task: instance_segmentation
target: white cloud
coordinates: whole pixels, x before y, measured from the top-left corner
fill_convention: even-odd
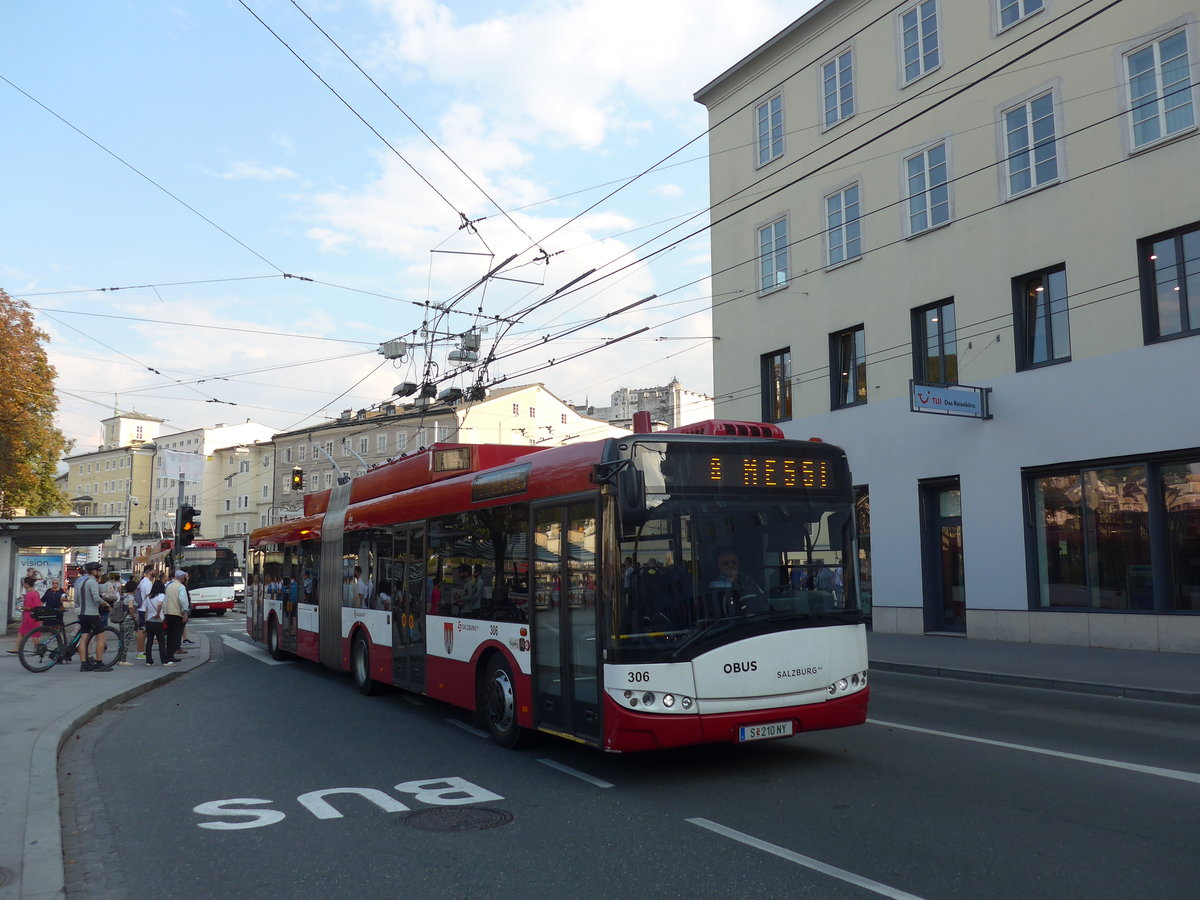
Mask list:
[[[280,179],[293,179],[298,177],[296,173],[282,166],[264,166],[255,162],[245,161],[235,162],[229,170],[218,174],[220,178],[230,180],[244,180],[272,181]]]

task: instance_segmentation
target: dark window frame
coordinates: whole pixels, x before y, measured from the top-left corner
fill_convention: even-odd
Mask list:
[[[791,362],[791,350],[790,346],[764,354],[760,358],[760,368],[761,374],[760,389],[762,401],[762,421],[767,422],[790,421],[792,417]],[[777,360],[785,363],[782,374],[777,372]]]
[[[1014,343],[1017,371],[1023,371],[1071,362],[1069,307],[1070,292],[1065,280],[1066,262],[1014,277],[1012,281]],[[1066,316],[1066,353],[1055,355],[1061,348],[1055,348],[1055,334],[1052,319],[1057,314],[1049,305],[1044,309],[1040,306],[1036,317],[1042,321],[1047,347],[1047,359],[1034,362],[1029,346],[1030,338],[1028,307],[1030,300],[1030,286],[1037,281],[1045,285],[1047,278],[1061,272],[1064,277],[1063,309],[1062,314]],[[1048,304],[1053,304],[1055,298],[1051,296]]]
[[[1200,313],[1192,323],[1188,310],[1189,300],[1189,287],[1185,267],[1180,278],[1180,269],[1184,237],[1195,233],[1200,241],[1200,221],[1189,224],[1140,239],[1137,244],[1140,294],[1142,309],[1144,343],[1149,344],[1189,337],[1200,334]],[[1176,278],[1181,290],[1178,300],[1181,326],[1180,331],[1162,335],[1157,298],[1156,261],[1153,257],[1155,245],[1171,239],[1174,245]],[[1200,273],[1200,259],[1196,265]],[[1184,266],[1189,261],[1182,259]]]
[[[913,375],[915,381],[932,384],[949,385],[958,384],[957,321],[954,296],[937,301],[911,310]],[[927,312],[938,311],[938,354],[940,373],[936,378],[928,371],[926,350],[930,336],[925,327]],[[942,327],[946,320],[946,309],[949,309],[954,320],[951,328]],[[947,359],[953,359],[953,377],[947,377]],[[949,354],[946,349],[948,344],[954,348]],[[948,342],[947,333],[951,335]]]
[[[830,398],[831,410],[845,409],[867,404],[865,333],[865,323],[829,335],[830,385]],[[847,338],[851,341],[851,360],[847,361],[844,353]],[[855,400],[846,400],[847,393],[852,384]],[[847,370],[847,364],[853,367]]]
[[[1170,527],[1163,486],[1163,472],[1169,467],[1200,462],[1200,447],[1183,450],[1123,457],[1109,457],[1021,469],[1023,499],[1028,608],[1031,612],[1190,616],[1200,615],[1200,608],[1179,608],[1177,575],[1171,568],[1172,541],[1179,529]],[[1059,476],[1076,476],[1082,479],[1086,472],[1142,467],[1146,472],[1147,502],[1146,525],[1151,563],[1147,568],[1151,587],[1151,604],[1147,607],[1130,604],[1123,608],[1106,608],[1089,604],[1076,607],[1066,605],[1040,606],[1039,555],[1039,524],[1035,519],[1035,485],[1038,479]],[[1094,548],[1088,547],[1084,553],[1094,553]],[[1085,518],[1091,513],[1084,511]]]

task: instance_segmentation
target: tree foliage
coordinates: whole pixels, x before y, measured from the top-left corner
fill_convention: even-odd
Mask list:
[[[25,507],[30,515],[44,515],[69,512],[68,500],[55,483],[56,468],[71,445],[54,423],[59,402],[54,387],[55,369],[49,363],[44,345],[49,339],[47,334],[36,327],[31,309],[24,301],[16,300],[0,289],[0,515],[16,507]]]

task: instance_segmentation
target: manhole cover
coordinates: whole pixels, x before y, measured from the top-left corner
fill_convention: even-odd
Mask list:
[[[16,879],[16,874],[13,870],[0,866],[0,887],[10,884],[15,883]]]
[[[511,813],[499,809],[471,807],[455,807],[451,808],[432,808],[412,813],[404,819],[406,824],[425,830],[444,832],[457,832],[478,831],[509,824],[513,818]]]

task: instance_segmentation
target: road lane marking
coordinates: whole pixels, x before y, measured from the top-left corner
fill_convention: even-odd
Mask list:
[[[685,821],[746,845],[766,852],[815,871],[895,900],[922,900],[918,895],[911,894],[881,883],[759,839],[703,818],[690,818]]]
[[[868,718],[867,722],[871,724],[935,736],[970,742],[1007,749],[1011,749],[1069,760],[1082,762],[1149,775],[1200,784],[1200,773],[1195,773],[1168,769],[1088,756],[1013,743],[953,733]]]
[[[445,721],[475,736],[486,739],[490,737],[487,732],[477,729],[467,723],[457,719],[450,718]]]
[[[537,759],[537,761],[542,764],[601,788],[611,788],[615,786],[608,782],[562,764],[550,759]]]
[[[283,665],[292,664],[291,660],[273,660],[267,652],[244,641],[233,638],[222,634],[221,639],[225,646],[236,650],[256,660],[269,665]]]

